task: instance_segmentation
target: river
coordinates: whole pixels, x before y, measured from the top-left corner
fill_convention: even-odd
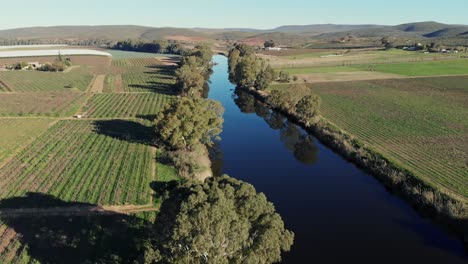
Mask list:
[[[253,184],[258,191],[265,193],[281,215],[288,229],[295,233],[295,239],[292,251],[283,255],[283,263],[447,263],[468,263],[461,241],[450,235],[430,220],[422,217],[401,199],[388,192],[382,184],[326,147],[282,116],[269,110],[247,93],[234,93],[235,86],[228,80],[227,58],[223,56],[214,56],[215,65],[210,81],[209,98],[220,101],[226,110],[224,116],[225,121],[218,152],[214,161],[214,170]]]

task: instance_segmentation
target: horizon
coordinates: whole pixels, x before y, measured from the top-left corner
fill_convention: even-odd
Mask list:
[[[153,28],[165,28],[186,29],[190,29],[195,30],[199,29],[214,30],[233,30],[237,29],[241,30],[243,29],[258,30],[273,30],[281,27],[296,26],[316,26],[325,25],[348,26],[353,26],[368,25],[388,27],[401,25],[405,24],[422,23],[437,23],[454,26],[468,26],[468,24],[454,24],[446,23],[438,21],[410,21],[397,24],[385,24],[363,23],[359,24],[347,23],[331,23],[309,24],[285,24],[279,25],[269,28],[242,27],[202,27],[198,26],[194,27],[188,27],[166,26],[152,26],[136,24],[94,24],[96,25],[88,24],[90,25],[82,24],[59,25],[45,26],[28,26],[24,27],[8,28],[0,29],[0,31],[7,30],[27,29],[32,28],[43,28],[66,27],[101,27],[124,26],[144,27]]]
[[[330,0],[325,3],[316,1],[296,0],[290,0],[286,5],[282,2],[261,0],[253,3],[247,0],[239,0],[234,3],[225,0],[221,0],[214,3],[208,0],[190,1],[174,0],[170,3],[158,1],[142,0],[137,0],[130,3],[118,3],[107,1],[96,2],[89,0],[83,0],[78,3],[65,3],[55,0],[45,0],[38,2],[30,2],[25,10],[23,2],[9,2],[2,4],[3,14],[0,18],[0,30],[37,27],[72,26],[93,26],[136,25],[148,27],[196,28],[217,29],[245,28],[265,30],[287,25],[319,25],[324,24],[347,25],[396,25],[418,21],[435,21],[446,24],[467,25],[468,21],[462,8],[455,9],[452,7],[466,5],[465,0],[449,0],[450,4],[442,5],[427,5],[425,1],[416,0],[409,3],[402,0],[394,0],[391,5],[386,6],[369,0],[354,1],[351,6],[344,4],[339,0]],[[34,19],[18,19],[18,14],[26,17]],[[40,17],[36,14],[40,9]],[[176,10],[171,12],[165,10]]]

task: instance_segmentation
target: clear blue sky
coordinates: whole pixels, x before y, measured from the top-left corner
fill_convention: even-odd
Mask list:
[[[366,23],[392,25],[408,22],[423,21],[435,21],[456,24],[468,24],[468,0],[446,0],[442,1],[420,0],[325,0],[318,1],[312,0],[184,0],[79,0],[72,1],[53,0],[11,0],[1,2],[0,29],[37,26],[72,25],[105,25],[128,24],[161,27],[167,26],[176,27],[208,27],[213,28],[238,27],[271,28],[282,25],[299,24],[320,24],[324,23],[359,24]]]

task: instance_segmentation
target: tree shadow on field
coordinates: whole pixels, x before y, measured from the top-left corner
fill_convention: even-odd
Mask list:
[[[94,122],[94,130],[96,133],[105,135],[116,139],[123,140],[134,143],[138,143],[148,145],[154,145],[155,132],[152,127],[144,125],[134,121],[124,120],[100,120]]]
[[[103,215],[57,215],[49,216],[42,214],[31,214],[19,216],[13,216],[1,213],[0,218],[3,223],[15,231],[21,244],[18,252],[25,250],[31,258],[41,263],[132,263],[139,260],[143,246],[151,234],[150,223],[136,217],[121,214]],[[0,210],[7,208],[26,209],[33,205],[58,207],[62,208],[75,207],[96,206],[89,204],[64,201],[50,195],[38,193],[29,193],[25,196],[7,199],[0,201]]]
[[[171,83],[174,78],[176,67],[172,66],[153,65],[145,66],[145,67],[151,69],[155,69],[151,71],[145,71],[144,74],[149,75],[151,80],[143,83],[135,83],[129,84],[129,87],[147,90],[148,92],[152,92],[162,94],[174,95],[177,93],[175,85]]]

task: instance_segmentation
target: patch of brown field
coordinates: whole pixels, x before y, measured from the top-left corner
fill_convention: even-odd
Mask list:
[[[25,115],[50,114],[63,111],[79,98],[84,95],[83,93],[73,92],[44,92],[42,93],[27,92],[23,93],[0,93],[0,115],[18,115],[23,114]]]
[[[8,228],[6,229],[1,237],[0,244],[0,255],[2,255],[2,254],[8,246],[17,235],[17,233],[11,228],[6,227]]]
[[[300,74],[295,75],[299,78],[298,82],[316,83],[333,82],[358,81],[369,80],[395,79],[401,79],[406,77],[400,75],[376,72],[360,71],[354,72],[342,72],[322,73]]]
[[[207,40],[207,38],[199,37],[191,37],[185,36],[175,35],[173,36],[169,36],[165,37],[165,39],[170,40],[178,41],[195,42],[202,42]]]
[[[104,88],[104,83],[106,75],[98,75],[94,80],[89,91],[89,92],[94,93],[102,93],[102,92]]]
[[[124,92],[123,86],[123,82],[122,75],[118,74],[119,75],[115,75],[115,92]]]
[[[263,47],[265,40],[260,38],[248,38],[238,41],[239,43],[248,45],[253,46],[261,46]]]

